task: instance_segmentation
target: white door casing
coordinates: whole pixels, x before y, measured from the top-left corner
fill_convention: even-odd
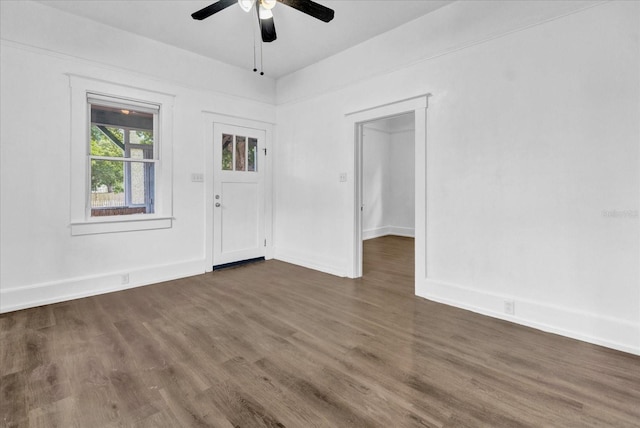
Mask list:
[[[345,269],[349,278],[357,278],[362,276],[362,158],[362,125],[367,122],[390,117],[414,111],[415,145],[415,275],[416,281],[426,278],[426,137],[426,112],[429,94],[425,94],[407,99],[370,107],[345,114],[345,131],[346,140],[353,143],[350,162],[353,166],[352,173],[354,180],[349,196],[351,208],[348,213],[350,226],[349,255]]]
[[[265,213],[265,142],[266,138],[265,131],[246,127],[215,123],[213,127],[213,230],[213,266],[217,266],[266,256]]]

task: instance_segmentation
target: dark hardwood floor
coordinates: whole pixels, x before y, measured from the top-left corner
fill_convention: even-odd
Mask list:
[[[0,315],[0,425],[44,427],[351,427],[521,427],[640,427],[640,357],[553,335],[413,297],[413,239],[387,237],[365,241],[365,276],[359,280],[343,279],[273,260],[136,289]]]

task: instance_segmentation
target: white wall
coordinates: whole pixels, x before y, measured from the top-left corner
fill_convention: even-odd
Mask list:
[[[415,149],[415,130],[401,130],[390,134],[391,139],[390,144],[389,164],[390,174],[390,195],[388,209],[388,222],[392,234],[404,236],[414,236],[415,230],[415,161],[414,157]]]
[[[156,42],[64,13],[37,3],[2,1],[1,6],[1,128],[0,295],[0,310],[5,311],[205,272],[205,183],[191,182],[191,173],[205,172],[203,110],[270,122],[275,122],[275,81],[264,76],[258,79],[251,73]],[[68,73],[175,95],[173,149],[173,227],[169,229],[81,236],[70,236],[70,90]],[[130,283],[123,286],[121,275],[129,273]]]
[[[415,284],[418,295],[468,309],[631,352],[640,353],[639,218],[603,216],[603,210],[627,210],[637,213],[640,193],[639,142],[640,2],[611,2],[580,10],[584,2],[456,2],[416,21],[278,81],[278,155],[276,159],[276,257],[340,275],[348,273],[351,249],[348,236],[353,220],[351,182],[339,183],[339,172],[353,172],[351,134],[344,129],[345,114],[431,92],[428,109],[426,183],[417,183],[427,196],[426,260],[416,260],[428,273]],[[503,312],[504,300],[515,300],[515,316]]]
[[[385,231],[388,224],[388,205],[390,201],[390,177],[389,160],[391,135],[387,132],[365,125],[363,132],[363,219],[363,239],[368,239],[389,234]]]
[[[395,131],[382,123],[373,123],[364,125],[363,136],[363,240],[387,235],[414,236],[414,214],[415,210],[414,197],[415,182],[414,173],[414,130],[407,130]]]

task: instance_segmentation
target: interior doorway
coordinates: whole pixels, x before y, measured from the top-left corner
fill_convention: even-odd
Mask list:
[[[429,93],[411,98],[366,109],[346,114],[346,123],[349,134],[353,142],[353,169],[354,185],[349,196],[353,204],[353,220],[349,242],[352,251],[349,263],[348,277],[357,278],[362,277],[363,269],[363,222],[364,204],[363,197],[364,193],[363,180],[363,134],[366,124],[380,120],[396,117],[408,113],[413,114],[414,128],[414,149],[413,153],[414,177],[414,231],[415,237],[414,254],[415,278],[423,278],[426,274],[426,191],[426,117],[427,101]]]
[[[363,241],[375,239],[379,242],[388,242],[379,238],[387,236],[415,237],[415,164],[414,160],[415,146],[415,112],[411,112],[363,123],[362,128],[362,229],[361,237]],[[363,275],[367,273],[366,251],[363,251]],[[363,250],[367,248],[363,243]]]

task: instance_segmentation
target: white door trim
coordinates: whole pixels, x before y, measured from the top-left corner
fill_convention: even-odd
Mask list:
[[[349,242],[349,258],[347,267],[348,277],[357,278],[362,276],[362,206],[363,202],[362,129],[363,123],[407,113],[414,112],[415,122],[415,277],[425,279],[426,275],[426,111],[430,94],[425,94],[411,98],[355,111],[345,115],[347,141],[352,141],[353,148],[350,152],[352,158],[350,163],[353,167],[352,174],[353,182],[348,195],[351,208],[347,224],[350,225]]]
[[[205,156],[204,165],[205,232],[205,260],[206,264],[205,271],[209,272],[213,270],[213,234],[214,226],[213,222],[214,208],[214,185],[213,181],[214,169],[213,159],[214,155],[214,147],[213,143],[214,133],[214,123],[224,124],[260,130],[265,132],[265,147],[267,151],[266,162],[266,169],[264,179],[265,207],[265,236],[267,241],[265,259],[273,259],[273,162],[272,143],[274,136],[274,124],[212,112],[203,111],[203,120],[204,152]]]

